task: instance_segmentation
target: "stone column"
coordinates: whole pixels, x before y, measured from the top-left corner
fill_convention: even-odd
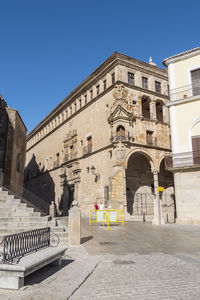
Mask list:
[[[78,182],[75,182],[75,184],[74,189],[75,187],[74,194],[74,200],[77,201],[78,204]]]
[[[142,101],[141,97],[142,96],[138,97],[138,116],[140,116],[141,118],[142,114]]]
[[[151,101],[150,104],[150,116],[151,120],[157,120],[156,115],[156,102],[155,101]]]
[[[162,210],[161,201],[159,196],[159,192],[157,190],[158,185],[159,187],[158,180],[158,171],[153,171],[154,185],[155,198],[154,201],[154,218],[152,222],[153,225],[162,225],[164,224],[164,220],[162,216]]]
[[[169,123],[169,111],[168,106],[167,108],[164,104],[162,108],[163,110],[163,122],[165,123]]]

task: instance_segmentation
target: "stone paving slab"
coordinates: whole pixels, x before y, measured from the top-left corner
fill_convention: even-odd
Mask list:
[[[92,274],[74,294],[70,299],[72,300],[89,299],[143,299],[157,299],[161,300],[168,299],[172,300],[173,299],[200,299],[200,264],[191,264],[171,255],[156,254],[158,255],[131,255],[119,257],[115,257],[106,259],[105,256]]]
[[[69,249],[66,256],[63,260],[62,266],[53,266],[49,267],[47,266],[35,272],[29,276],[25,277],[25,287],[21,289],[16,291],[6,290],[0,289],[0,300],[43,300],[49,299],[64,300],[68,299],[71,295],[84,281],[95,268],[99,262],[98,258],[94,257],[89,257],[81,245],[76,247],[69,247]]]

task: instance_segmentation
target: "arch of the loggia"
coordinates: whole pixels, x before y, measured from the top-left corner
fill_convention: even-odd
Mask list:
[[[165,222],[174,222],[175,212],[175,204],[174,191],[173,174],[167,170],[166,170],[164,162],[164,157],[159,159],[155,160],[150,153],[146,150],[136,149],[128,154],[126,161],[125,179],[126,183],[126,199],[127,213],[137,220],[144,220],[140,217],[145,215],[145,220],[152,221],[156,218],[154,217],[158,218],[159,211],[160,209],[160,217],[164,218]],[[158,185],[164,187],[164,192],[158,194],[157,187]]]

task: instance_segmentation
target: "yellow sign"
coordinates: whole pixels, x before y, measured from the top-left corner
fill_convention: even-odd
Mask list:
[[[163,192],[164,191],[164,187],[158,186],[157,189],[158,192]]]
[[[107,230],[111,230],[109,226],[111,222],[120,222],[124,227],[124,211],[119,209],[106,209],[104,210],[90,210],[89,213],[89,225],[91,225],[91,223],[98,222],[102,222],[104,227],[104,224],[107,224]]]

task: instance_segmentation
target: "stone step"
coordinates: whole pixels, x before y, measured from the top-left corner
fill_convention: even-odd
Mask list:
[[[49,226],[43,226],[41,223],[41,226],[33,227],[31,227],[31,226],[27,228],[25,227],[19,227],[9,228],[11,227],[1,228],[0,226],[0,235],[8,235],[22,232],[34,230],[40,228],[45,228]]]
[[[3,222],[31,222],[46,222],[50,219],[49,218],[48,216],[43,217],[27,216],[28,217],[21,215],[23,216],[18,216],[12,217],[14,216],[6,217],[1,217],[0,220],[0,227],[2,223]]]
[[[0,212],[1,210],[2,209],[7,208],[8,210],[13,207],[16,208],[23,208],[27,207],[27,204],[25,203],[1,203],[0,201]]]
[[[55,226],[50,226],[52,231],[56,233],[64,232],[68,232],[66,231],[65,231],[64,227],[57,226],[59,227]]]
[[[68,236],[68,233],[66,232],[57,232],[51,231],[60,237],[65,238],[69,237]]]
[[[0,194],[0,200],[14,199],[14,195],[9,195],[8,193],[6,194]]]
[[[0,204],[17,204],[21,203],[20,199],[0,199]]]
[[[0,225],[0,229],[9,228],[23,228],[21,229],[25,228],[25,230],[29,230],[30,227],[37,227],[35,228],[42,227],[48,227],[48,222],[46,221],[41,221],[39,222],[1,222]]]
[[[2,190],[2,186],[0,192],[0,197],[3,195],[8,195],[8,191]]]
[[[23,213],[20,211],[16,211],[11,213],[12,215],[12,217],[16,217],[20,216],[25,217],[41,217],[41,212],[35,212],[23,211]]]

